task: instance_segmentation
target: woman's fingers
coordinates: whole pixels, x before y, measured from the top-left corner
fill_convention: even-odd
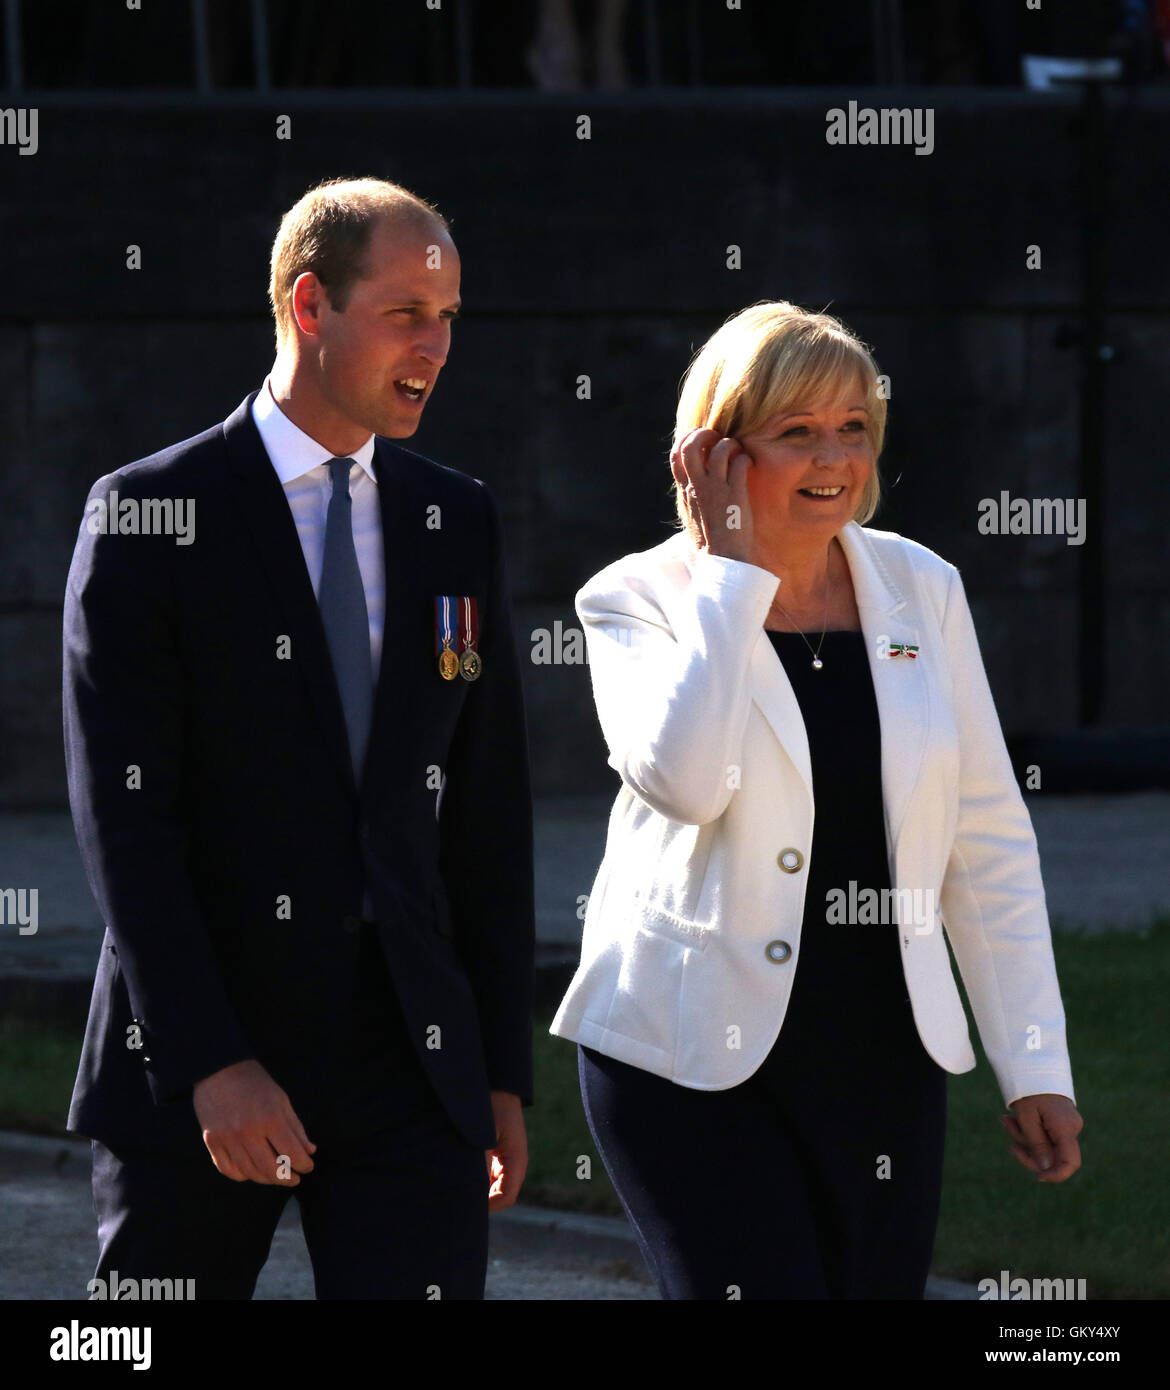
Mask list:
[[[672,452],[672,473],[682,489],[688,513],[700,534],[704,549],[709,545],[705,514],[699,495],[700,486],[705,492],[707,476],[706,453],[712,441],[719,438],[714,430],[697,429],[688,432]]]
[[[682,490],[688,514],[696,531],[702,535],[702,548],[732,558],[747,559],[751,549],[750,512],[746,483],[747,470],[752,461],[734,437],[722,437],[714,429],[696,429],[688,432],[671,451],[672,475]]]
[[[704,549],[709,548],[710,540],[705,513],[700,505],[696,490],[693,484],[688,484],[684,489],[684,498],[690,515],[700,535]]]
[[[1025,1133],[1014,1115],[1008,1114],[1001,1116],[1001,1123],[1013,1142],[1009,1150],[1021,1164],[1033,1172],[1039,1173],[1042,1169],[1033,1154]]]
[[[684,436],[678,447],[678,451],[684,476],[680,481],[693,483],[706,477],[707,469],[707,456],[712,446],[719,438],[715,430],[703,429],[694,429]]]
[[[1056,1140],[1053,1167],[1041,1176],[1043,1181],[1056,1183],[1063,1181],[1079,1170],[1082,1161],[1078,1142],[1074,1136],[1062,1136]]]
[[[1062,1182],[1081,1167],[1081,1157],[1076,1137],[1080,1127],[1079,1115],[1073,1120],[1060,1116],[1052,1122],[1050,1130],[1037,1106],[1021,1106],[1019,1115],[1010,1114],[1000,1117],[1003,1127],[1013,1141],[1009,1149],[1020,1163],[1046,1182]]]

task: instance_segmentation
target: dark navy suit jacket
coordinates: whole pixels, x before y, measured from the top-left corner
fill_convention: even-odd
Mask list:
[[[194,502],[194,543],[180,546],[173,535],[114,535],[83,519],[68,579],[64,611],[64,734],[71,808],[88,877],[106,925],[68,1128],[110,1144],[186,1145],[200,1136],[191,1101],[193,1083],[232,1063],[256,1057],[286,1091],[307,1129],[346,1065],[344,1020],[351,1005],[364,881],[371,892],[381,944],[418,1055],[452,1121],[469,1142],[488,1148],[496,1143],[489,1089],[532,1098],[531,1017],[533,956],[532,825],[526,729],[498,511],[484,484],[377,436],[374,455],[385,555],[386,616],[382,657],[364,774],[355,787],[344,720],[323,627],[289,504],[251,417],[252,392],[224,423],[99,479],[88,499],[184,498]],[[477,597],[483,669],[478,681],[441,678],[434,653],[434,597],[441,594]]]

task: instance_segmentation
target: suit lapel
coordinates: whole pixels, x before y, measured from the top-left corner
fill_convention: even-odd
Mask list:
[[[907,610],[907,599],[875,554],[863,528],[851,521],[838,533],[851,573],[880,722],[882,784],[892,853],[915,785],[926,739],[929,712],[923,664],[916,659],[886,656],[892,643],[920,644],[920,632]],[[762,627],[750,660],[751,695],[802,780],[811,800],[813,793],[810,752],[804,721],[793,688],[767,634]],[[692,558],[684,536],[677,548],[689,575]]]
[[[346,726],[323,625],[296,528],[288,502],[250,413],[256,392],[251,393],[223,424],[224,435],[238,492],[237,516],[252,539],[261,563],[270,580],[274,601],[283,621],[281,631],[290,638],[292,662],[302,678],[335,767],[348,795],[356,797]]]
[[[418,498],[409,463],[388,440],[376,436],[373,464],[378,490],[384,562],[385,597],[382,654],[375,689],[374,707],[362,783],[363,793],[373,785],[371,769],[387,767],[391,742],[405,725],[403,702],[415,694],[397,677],[396,666],[404,652],[413,652],[416,641],[414,617],[406,605],[417,601],[421,571],[421,548],[425,525],[426,500]]]

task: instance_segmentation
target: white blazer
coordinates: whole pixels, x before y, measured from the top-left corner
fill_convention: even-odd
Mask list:
[[[814,815],[808,739],[793,688],[763,626],[779,581],[759,566],[694,551],[681,530],[651,550],[626,556],[597,573],[576,595],[600,722],[621,786],[609,818],[606,850],[587,903],[580,964],[549,1031],[693,1089],[720,1091],[742,1082],[761,1065],[778,1036],[799,968],[801,928]],[[894,900],[880,930],[897,931],[913,1015],[926,1051],[950,1073],[969,1071],[976,1061],[943,937],[946,932],[1005,1104],[1029,1094],[1057,1093],[1075,1101],[1036,840],[1006,751],[959,571],[929,548],[902,536],[849,523],[838,533],[852,576],[879,711],[885,830]],[[898,643],[917,646],[917,657],[889,653]]]

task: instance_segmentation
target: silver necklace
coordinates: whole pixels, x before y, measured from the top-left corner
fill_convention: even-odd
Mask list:
[[[824,664],[819,655],[827,626],[827,614],[829,593],[828,559],[826,566],[825,605],[821,635],[815,652],[803,633],[799,631],[799,626],[794,623],[790,616],[777,599],[773,600],[774,604],[781,609],[788,621],[794,625],[806,646],[813,655],[812,666],[813,670],[821,670]]]

